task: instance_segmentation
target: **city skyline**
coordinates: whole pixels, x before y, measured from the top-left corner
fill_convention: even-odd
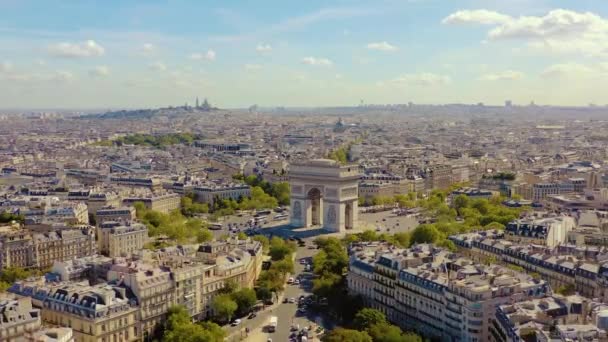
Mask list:
[[[2,108],[111,108],[158,107],[183,104],[184,99],[207,98],[220,108],[247,107],[255,103],[261,106],[333,106],[366,103],[470,103],[503,104],[508,98],[515,104],[527,104],[533,100],[539,104],[570,105],[605,104],[602,90],[608,82],[608,5],[596,0],[576,1],[515,0],[506,5],[498,1],[461,0],[455,1],[425,0],[387,1],[311,1],[286,5],[276,1],[265,2],[265,6],[242,2],[221,5],[208,2],[178,1],[137,2],[129,4],[93,1],[75,4],[32,1],[0,1],[0,102]]]

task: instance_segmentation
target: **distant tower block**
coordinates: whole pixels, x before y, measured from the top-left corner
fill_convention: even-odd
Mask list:
[[[197,96],[196,101],[196,108],[199,108],[199,99]]]
[[[291,225],[298,228],[319,226],[334,232],[341,232],[352,229],[356,226],[358,219],[358,183],[360,176],[357,165],[340,165],[336,161],[325,159],[318,159],[305,162],[291,164],[289,173],[291,192]]]

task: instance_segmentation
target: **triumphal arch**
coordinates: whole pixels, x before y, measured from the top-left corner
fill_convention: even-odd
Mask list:
[[[357,222],[358,204],[358,182],[360,178],[358,165],[342,165],[333,160],[325,159],[316,159],[304,162],[298,162],[290,165],[289,175],[291,191],[291,225],[295,227],[322,227],[330,231],[339,232],[354,228]]]

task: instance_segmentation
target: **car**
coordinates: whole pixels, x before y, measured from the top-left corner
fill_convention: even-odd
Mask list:
[[[294,282],[294,278],[292,277],[290,277],[287,282],[288,284],[292,284]]]
[[[288,302],[291,303],[295,303],[296,302],[295,298],[291,297],[293,298],[289,298]]]
[[[307,264],[307,262],[305,258],[301,258],[299,262],[301,262],[299,263],[303,265]]]
[[[231,325],[233,326],[237,326],[241,323],[241,319],[235,319],[232,323]]]
[[[272,338],[268,338],[267,341],[268,342],[272,342]]]
[[[258,315],[254,312],[252,312],[248,317],[248,319],[252,319],[256,317]]]
[[[295,285],[299,285],[300,284],[300,280],[299,279],[295,279],[297,280],[294,280],[293,284]]]
[[[283,301],[283,303],[288,303],[289,302],[289,298],[285,297]]]
[[[309,244],[308,249],[315,249],[318,248],[314,245],[310,245]]]

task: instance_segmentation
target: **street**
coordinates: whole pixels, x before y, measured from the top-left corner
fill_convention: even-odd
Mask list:
[[[308,312],[305,314],[296,314],[298,306],[297,301],[301,295],[308,295],[312,294],[312,273],[304,272],[304,266],[300,262],[300,258],[305,258],[310,264],[312,256],[319,250],[307,248],[312,244],[314,237],[310,237],[302,240],[306,241],[306,246],[297,248],[295,262],[295,273],[292,277],[296,278],[299,274],[303,280],[300,285],[294,285],[286,284],[285,289],[279,298],[280,302],[271,308],[259,312],[257,316],[253,319],[244,318],[240,326],[236,327],[230,327],[226,329],[229,336],[228,341],[241,341],[241,338],[246,336],[246,328],[249,328],[250,332],[249,336],[242,341],[256,342],[265,341],[270,338],[274,341],[289,341],[290,331],[292,324],[299,325],[300,329],[313,325],[316,329],[318,318]],[[278,316],[278,321],[277,330],[273,333],[267,333],[264,328],[269,322],[271,316]],[[294,298],[297,303],[283,303],[284,298]]]

